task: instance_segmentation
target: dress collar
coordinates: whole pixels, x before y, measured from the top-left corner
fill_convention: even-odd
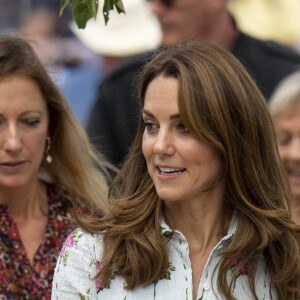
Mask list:
[[[180,231],[176,230],[172,230],[168,224],[166,223],[164,218],[162,218],[160,222],[160,226],[161,234],[166,237],[169,238],[172,236],[175,238],[181,236],[182,238],[183,234]],[[235,233],[237,229],[237,219],[236,212],[234,212],[231,219],[226,235],[222,238],[222,241],[228,240],[232,238],[232,237]]]

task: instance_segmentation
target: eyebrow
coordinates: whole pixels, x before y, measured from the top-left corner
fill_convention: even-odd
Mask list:
[[[179,113],[171,115],[169,117],[170,120],[174,120],[179,119],[181,118]],[[156,119],[156,117],[150,112],[144,109],[143,109],[142,113],[147,115],[148,116],[153,118]]]
[[[19,117],[23,117],[27,115],[32,113],[36,113],[40,115],[39,116],[45,115],[43,114],[45,113],[41,110],[37,110],[39,109],[35,110],[31,110],[25,111],[21,113],[20,113]],[[0,116],[6,115],[4,114],[3,114],[0,110]]]

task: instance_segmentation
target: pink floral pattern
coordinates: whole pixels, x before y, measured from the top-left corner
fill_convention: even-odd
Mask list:
[[[233,286],[233,291],[235,288],[236,281],[239,276],[246,276],[248,273],[248,265],[243,266],[238,269],[237,269],[239,266],[239,260],[238,258],[234,258],[231,263],[230,268],[231,276],[234,277]]]
[[[70,299],[93,300],[99,299],[106,300],[118,299],[122,300],[139,299],[163,299],[167,300],[182,299],[190,300],[193,299],[193,292],[192,269],[190,261],[188,243],[182,233],[177,231],[172,232],[163,221],[161,228],[166,231],[161,233],[166,237],[170,263],[165,273],[152,284],[135,289],[131,291],[126,289],[126,280],[121,276],[111,277],[107,283],[104,282],[100,279],[96,279],[95,275],[101,271],[103,250],[103,234],[91,234],[81,231],[82,235],[77,245],[69,249],[69,254],[67,266],[64,266],[62,261],[59,259],[54,278],[52,294],[53,299],[60,300]],[[210,254],[199,283],[197,300],[212,300],[223,299],[217,287],[216,277],[218,273],[218,267],[220,260],[220,253],[227,250],[237,225],[236,219],[232,219],[227,233],[219,242]],[[240,256],[233,260],[228,269],[228,276],[232,275],[234,288],[233,295],[236,299],[252,300],[252,298],[247,278],[248,270],[248,266],[242,267]],[[264,259],[262,257],[258,264],[256,273],[257,277],[255,288],[257,292],[257,299],[266,300],[276,299],[276,294],[270,289],[270,279],[266,267]]]
[[[70,205],[68,201],[58,196],[57,189],[51,185],[47,185],[47,191],[49,202],[49,215],[44,239],[35,254],[33,265],[30,264],[23,244],[20,238],[16,224],[10,215],[8,207],[4,205],[0,205],[0,299],[37,299],[46,300],[50,299],[53,275],[58,255],[64,241],[70,232],[74,229],[70,222],[66,218]]]
[[[103,290],[105,289],[109,289],[111,284],[111,280],[115,278],[115,277],[113,274],[110,279],[106,282],[100,277],[97,277],[96,280],[96,284],[97,294]],[[101,270],[101,266],[102,266],[100,261],[98,260],[97,260],[93,263],[95,263],[96,272],[99,273]]]
[[[235,275],[237,277],[241,275],[244,276],[248,274],[248,265],[242,267],[237,270],[237,268],[239,264],[239,259],[235,258],[234,258],[231,263],[230,268],[232,275]]]
[[[66,266],[69,254],[69,250],[75,246],[76,246],[79,240],[82,235],[81,231],[78,229],[77,229],[71,234],[70,234],[64,243],[60,253],[60,258],[65,266]]]

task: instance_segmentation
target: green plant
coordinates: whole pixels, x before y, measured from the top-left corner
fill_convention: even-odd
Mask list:
[[[59,15],[62,15],[65,8],[69,5],[71,6],[72,12],[73,17],[79,29],[84,29],[88,20],[92,18],[96,19],[99,5],[99,0],[61,0],[61,5]],[[109,19],[109,11],[116,9],[118,13],[126,13],[123,5],[122,0],[104,0],[103,9],[103,14],[106,25]]]

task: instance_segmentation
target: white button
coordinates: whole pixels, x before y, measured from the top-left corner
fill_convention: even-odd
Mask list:
[[[210,289],[210,284],[208,283],[204,283],[203,288],[203,289],[207,291],[208,290]]]

